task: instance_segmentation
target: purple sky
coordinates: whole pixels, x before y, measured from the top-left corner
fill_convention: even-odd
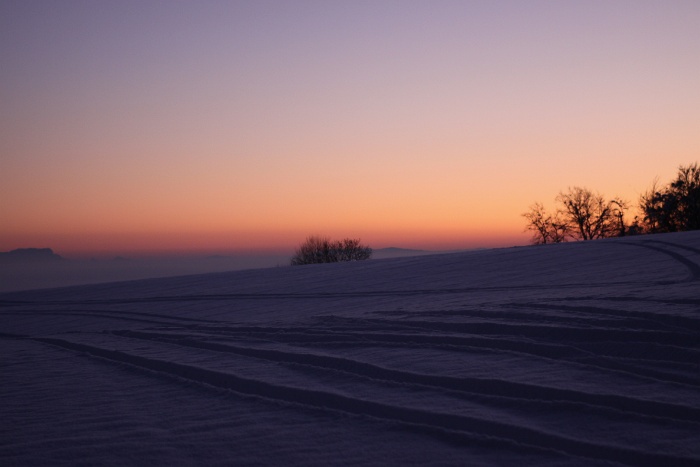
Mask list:
[[[548,203],[566,186],[580,185],[634,202],[656,176],[669,181],[678,165],[697,161],[700,148],[700,1],[622,1],[348,2],[4,1],[0,6],[0,97],[2,104],[0,150],[0,250],[29,246],[51,246],[59,251],[205,250],[288,247],[311,233],[360,236],[373,244],[449,248],[525,242],[521,214],[533,201]]]

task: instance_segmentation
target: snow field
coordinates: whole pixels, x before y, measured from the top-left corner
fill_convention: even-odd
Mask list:
[[[698,465],[700,461],[700,231],[579,243],[515,248],[347,263],[242,271],[0,294],[0,332],[2,389],[0,459],[3,465],[147,464],[256,465],[505,465],[519,463],[546,465]]]

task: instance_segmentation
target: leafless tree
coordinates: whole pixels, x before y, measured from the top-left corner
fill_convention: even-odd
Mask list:
[[[627,208],[627,203],[619,199],[607,200],[601,195],[584,188],[575,186],[566,192],[560,192],[556,199],[560,207],[560,213],[567,227],[567,233],[574,238],[586,240],[616,236],[624,234],[624,213]]]
[[[612,208],[612,215],[614,219],[614,230],[610,233],[616,232],[617,236],[621,237],[626,235],[629,227],[625,223],[624,217],[626,212],[629,208],[629,203],[619,198],[615,198],[610,201]]]
[[[541,203],[536,203],[531,206],[529,211],[523,214],[527,221],[526,230],[533,231],[533,237],[532,242],[536,244],[559,243],[565,241],[566,235],[566,224],[560,218],[559,213],[552,215],[548,214]]]
[[[372,253],[372,249],[364,245],[362,245],[360,239],[354,239],[346,238],[341,241],[335,243],[339,261],[352,261],[365,260],[370,258]]]
[[[309,236],[297,249],[291,260],[291,265],[298,265],[324,263],[329,263],[343,261],[352,261],[365,260],[371,258],[372,250],[370,247],[361,244],[360,240],[347,238],[340,241],[331,241],[329,238],[317,236]]]

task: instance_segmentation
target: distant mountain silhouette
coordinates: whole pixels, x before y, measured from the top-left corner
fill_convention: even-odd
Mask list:
[[[51,248],[20,248],[22,249],[17,249],[7,252],[0,252],[0,262],[52,262],[61,261],[64,259],[59,255],[54,253]]]
[[[423,250],[392,247],[386,247],[388,248],[373,249],[373,253],[372,257],[377,259],[398,257],[411,256],[415,256],[428,254],[435,253],[435,252]]]

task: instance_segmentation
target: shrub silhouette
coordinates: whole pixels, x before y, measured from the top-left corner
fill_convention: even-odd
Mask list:
[[[344,261],[352,261],[365,260],[371,258],[372,250],[370,247],[361,244],[360,240],[347,238],[339,241],[331,241],[329,238],[317,236],[309,236],[296,250],[294,255],[291,260],[291,265],[302,265],[307,264],[330,263]]]

